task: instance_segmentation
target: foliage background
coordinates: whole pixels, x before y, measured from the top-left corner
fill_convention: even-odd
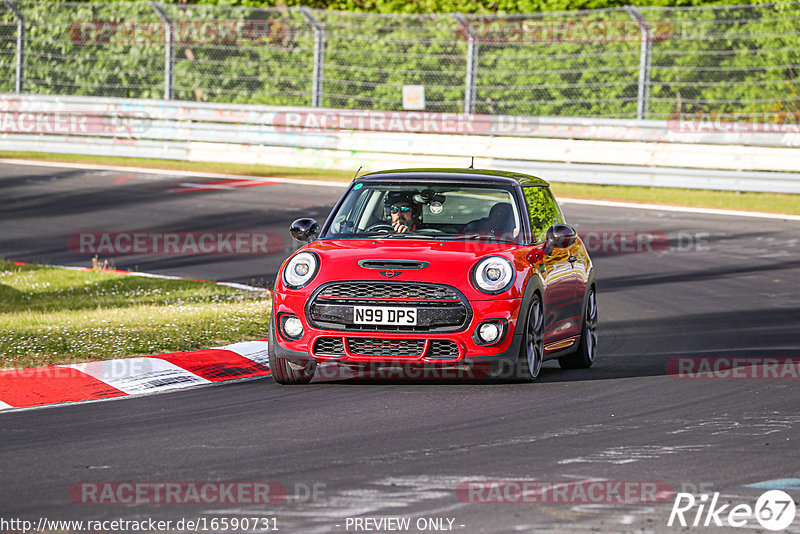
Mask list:
[[[511,13],[531,13],[521,18],[531,24],[631,22],[631,15],[616,1],[586,0],[538,0],[474,2],[463,0],[426,0],[419,2],[372,0],[268,0],[221,0],[198,4],[167,2],[166,11],[176,21],[268,21],[270,34],[257,42],[178,42],[174,54],[174,96],[180,100],[300,106],[311,105],[314,33],[301,11],[288,7],[301,5],[347,11],[313,11],[313,15],[325,28],[323,107],[401,110],[403,84],[424,84],[427,111],[463,111],[467,55],[467,31],[449,12],[464,12],[472,24],[503,30],[518,22]],[[675,112],[798,112],[800,100],[800,2],[731,7],[727,2],[709,4],[696,0],[655,0],[635,3],[661,36],[653,42],[648,118],[665,118]],[[636,117],[640,42],[633,38],[625,40],[553,41],[487,39],[479,43],[476,100],[477,113],[542,116]],[[158,26],[160,21],[147,2],[40,2],[17,2],[26,19],[25,93],[151,98],[164,97],[164,44],[153,39],[135,43],[118,40],[83,42],[76,34],[76,23],[83,21],[136,21]],[[16,43],[14,17],[0,8],[0,73],[0,92],[13,93]],[[558,9],[603,8],[599,11],[559,12]]]

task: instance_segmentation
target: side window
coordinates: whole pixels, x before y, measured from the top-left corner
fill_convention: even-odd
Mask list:
[[[365,189],[362,194],[354,195],[349,195],[339,210],[336,218],[331,225],[330,232],[336,235],[348,235],[353,233],[357,230],[362,230],[369,222],[370,210],[377,202],[380,192],[372,190]]]
[[[546,230],[553,224],[565,224],[564,218],[553,196],[548,187],[540,186],[528,186],[522,188],[523,194],[525,198],[533,239],[537,242],[543,241]]]

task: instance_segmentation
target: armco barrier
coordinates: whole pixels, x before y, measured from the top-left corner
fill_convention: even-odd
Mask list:
[[[438,166],[465,167],[473,155],[477,166],[531,172],[552,180],[589,183],[800,193],[800,147],[800,132],[714,130],[713,126],[700,132],[683,131],[666,121],[528,117],[305,109],[264,106],[36,95],[0,95],[0,150],[109,155],[339,169]],[[334,124],[341,128],[314,127]]]

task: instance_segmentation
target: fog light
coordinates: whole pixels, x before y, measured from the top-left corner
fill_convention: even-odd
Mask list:
[[[286,336],[292,338],[298,338],[302,336],[303,332],[303,327],[301,322],[298,318],[294,316],[286,317],[283,323],[283,329]]]
[[[500,336],[501,332],[501,328],[499,324],[495,322],[488,322],[482,324],[479,328],[478,334],[481,340],[485,343],[492,343],[496,341]]]

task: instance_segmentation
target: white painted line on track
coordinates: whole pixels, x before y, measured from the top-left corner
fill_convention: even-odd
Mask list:
[[[92,170],[106,170],[136,172],[146,174],[153,174],[232,179],[247,179],[257,181],[269,181],[292,184],[345,188],[350,182],[341,182],[318,180],[309,180],[252,176],[246,175],[211,173],[196,171],[187,171],[120,166],[48,162],[41,162],[28,160],[6,159],[0,159],[0,164],[4,163],[21,165],[40,166],[54,168],[68,168]],[[675,206],[651,204],[593,200],[585,199],[563,198],[557,197],[558,202],[609,207],[613,207],[712,215],[775,219],[800,221],[800,216],[787,214],[706,208]]]
[[[113,274],[159,279],[194,282],[205,283],[210,283],[230,287],[236,289],[259,292],[265,292],[270,293],[269,289],[238,283],[201,280],[171,275],[156,274],[143,272],[110,269],[106,269],[101,272]],[[43,265],[47,267],[66,270],[79,271],[88,271],[93,268],[76,266],[52,265]],[[27,265],[39,265],[37,264],[30,264],[23,262],[18,262]]]
[[[767,489],[767,490],[774,489],[796,491],[800,490],[800,478],[784,478],[780,479],[774,479],[740,486],[744,488],[748,488]]]
[[[756,212],[707,208],[677,206],[650,204],[607,201],[584,199],[563,198],[557,197],[558,203],[566,203],[595,206],[625,208],[686,213],[725,216],[750,217],[800,221],[800,216],[796,215],[762,212]]]
[[[91,170],[106,170],[147,174],[185,176],[206,178],[239,179],[268,182],[276,182],[290,184],[345,188],[351,182],[339,181],[311,180],[257,176],[235,174],[215,173],[196,171],[187,171],[126,166],[49,162],[42,162],[29,160],[7,159],[0,159],[0,163],[58,168],[65,168]]]
[[[230,287],[236,289],[246,290],[253,291],[268,292],[269,290],[265,288],[261,288],[238,283],[230,282],[214,282],[215,284]]]
[[[137,272],[135,271],[121,271],[109,270],[105,272],[150,278],[184,281],[195,281],[205,283],[212,283],[217,285],[221,285],[237,289],[261,292],[269,292],[269,289],[231,282],[223,282],[200,280],[176,276]],[[71,267],[53,266],[49,267],[64,268],[69,268]]]

